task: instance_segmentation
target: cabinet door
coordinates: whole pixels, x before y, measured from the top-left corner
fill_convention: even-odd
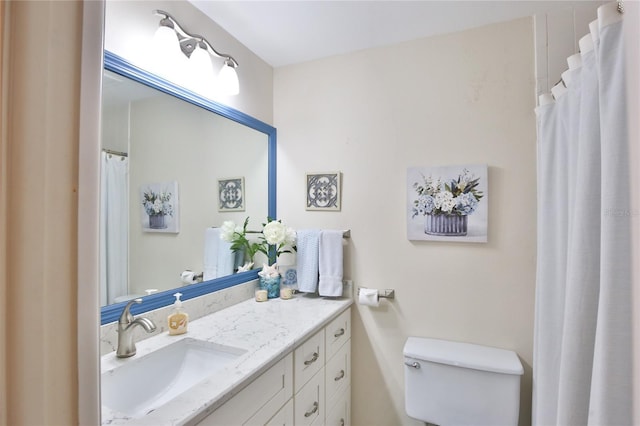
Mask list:
[[[329,406],[333,405],[334,401],[350,384],[351,371],[350,370],[350,341],[349,339],[327,363],[325,369],[325,386],[327,405]]]
[[[251,420],[263,425],[278,412],[283,405],[292,397],[292,354],[290,354],[270,368],[202,421],[197,424],[201,426],[212,425],[242,425]]]
[[[311,378],[308,382],[294,397],[294,420],[296,426],[305,426],[313,424],[320,425],[324,423],[325,411],[325,404],[324,373],[322,369],[320,372]]]
[[[325,362],[324,339],[324,329],[322,329],[294,350],[294,374],[295,392],[297,392],[322,368]]]
[[[326,350],[326,358],[329,359],[334,355],[351,336],[351,309],[349,308],[328,324],[325,328],[326,344],[325,342]]]
[[[325,426],[350,426],[351,403],[350,386],[348,386],[335,400],[334,404],[327,407]]]

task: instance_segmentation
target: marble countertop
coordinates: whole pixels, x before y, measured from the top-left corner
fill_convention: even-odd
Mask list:
[[[242,349],[247,351],[229,365],[162,406],[142,417],[133,418],[111,410],[107,407],[102,406],[102,425],[173,425],[194,424],[216,409],[301,343],[349,307],[353,301],[348,298],[331,299],[297,293],[291,300],[272,299],[260,303],[250,299],[189,323],[188,333],[178,336],[169,336],[166,332],[137,343],[137,354],[129,359],[118,359],[113,352],[101,357],[101,373],[108,373],[131,360],[140,358],[154,351],[184,338],[193,338]]]

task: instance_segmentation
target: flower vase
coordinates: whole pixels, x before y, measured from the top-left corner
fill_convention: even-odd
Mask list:
[[[152,229],[163,229],[167,227],[165,223],[165,215],[161,214],[157,214],[159,215],[149,215],[149,227]]]
[[[280,284],[281,278],[279,274],[278,276],[274,277],[265,277],[259,276],[259,288],[263,290],[267,290],[267,295],[268,299],[280,297]]]
[[[240,267],[244,266],[245,262],[245,254],[246,252],[244,248],[242,248],[235,251],[234,256],[234,272],[237,272]]]
[[[443,236],[467,236],[467,215],[444,214],[432,215],[427,213],[425,224],[425,233],[430,235]]]

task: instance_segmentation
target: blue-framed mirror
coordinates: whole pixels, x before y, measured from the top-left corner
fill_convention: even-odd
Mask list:
[[[267,216],[276,219],[276,128],[227,106],[214,102],[135,66],[115,54],[105,51],[104,59],[102,137],[103,156],[120,156],[128,162],[126,207],[128,220],[126,294],[113,298],[101,281],[101,323],[106,324],[117,320],[126,302],[127,296],[145,294],[143,289],[160,289],[152,294],[144,295],[144,303],[132,306],[132,313],[137,314],[173,304],[176,288],[186,300],[257,279],[257,270],[231,274],[195,284],[185,285],[179,281],[181,271],[190,269],[197,273],[200,267],[194,257],[202,259],[204,250],[203,240],[206,227],[221,225],[224,220],[232,220],[239,224],[248,215],[256,225],[264,222]],[[140,225],[143,215],[139,197],[144,185],[157,182],[175,182],[179,196],[179,222],[168,232],[146,232]],[[241,208],[221,209],[217,202],[218,179],[243,177],[245,202]],[[164,154],[172,160],[160,165],[159,157],[141,149],[140,140],[146,141],[146,149],[165,150]],[[206,154],[190,144],[197,139],[204,139]],[[150,119],[148,131],[137,120],[145,116]],[[206,130],[193,127],[206,120]],[[179,152],[190,153],[189,158],[177,158]],[[180,112],[173,112],[173,104],[180,104]],[[101,277],[105,275],[104,262],[101,258]],[[125,121],[114,123],[116,116],[123,116]],[[191,258],[177,259],[191,251]],[[224,143],[224,147],[211,148],[215,143]],[[107,144],[106,140],[116,143],[115,149]],[[195,173],[204,170],[210,173],[203,176]],[[200,198],[188,197],[195,193],[203,194]],[[104,229],[101,233],[101,248],[105,237]],[[100,216],[109,217],[109,212],[102,211]],[[198,222],[204,214],[206,225]],[[243,168],[224,168],[234,164]],[[199,214],[198,219],[191,216],[195,211]],[[216,167],[213,158],[220,159]],[[119,94],[107,93],[117,89]],[[172,125],[170,119],[180,120]],[[143,168],[148,174],[139,173]]]

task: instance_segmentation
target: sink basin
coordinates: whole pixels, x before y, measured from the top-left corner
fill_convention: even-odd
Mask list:
[[[243,354],[245,350],[190,338],[185,338],[142,357],[125,360],[123,365],[109,372],[103,373],[101,379],[102,405],[131,417],[139,417],[147,414],[202,381],[215,372],[222,369]]]

